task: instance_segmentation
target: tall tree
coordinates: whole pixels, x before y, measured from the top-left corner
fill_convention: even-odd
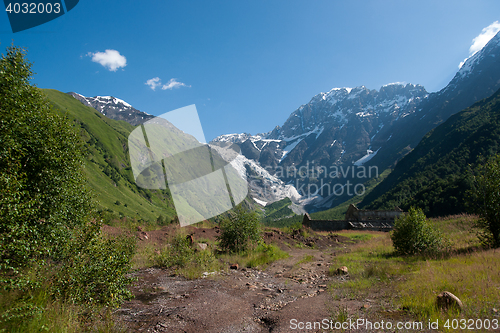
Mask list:
[[[30,83],[32,76],[31,65],[26,58],[26,50],[11,45],[0,59],[0,286],[7,288],[23,286],[22,272],[24,268],[44,258],[53,258],[57,259],[63,244],[67,242],[74,227],[84,224],[88,219],[92,207],[82,170],[83,165],[80,140],[71,123],[63,116],[53,111],[50,105],[41,91]]]
[[[487,163],[478,165],[474,177],[473,189],[469,192],[470,196],[470,205],[473,209],[475,213],[479,215],[479,219],[476,226],[479,227],[479,237],[485,246],[491,246],[496,248],[500,247],[500,154],[490,158]]]

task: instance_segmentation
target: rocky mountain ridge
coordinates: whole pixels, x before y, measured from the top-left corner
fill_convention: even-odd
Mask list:
[[[277,126],[270,132],[254,136],[247,134],[233,134],[220,136],[214,139],[212,143],[230,142],[240,144],[243,153],[246,157],[257,161],[262,165],[274,171],[279,165],[286,167],[294,165],[299,166],[306,160],[313,161],[322,165],[339,165],[343,163],[354,163],[364,156],[373,148],[378,149],[391,135],[378,138],[381,128],[392,126],[398,119],[403,118],[417,111],[417,105],[428,96],[428,92],[421,85],[395,83],[383,86],[379,91],[369,89],[363,86],[352,88],[335,88],[326,93],[321,93],[313,97],[309,103],[301,106],[291,114],[283,126]],[[315,145],[315,151],[309,151]]]

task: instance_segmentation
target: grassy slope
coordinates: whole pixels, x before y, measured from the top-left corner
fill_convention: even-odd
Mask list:
[[[373,209],[387,208],[391,206],[397,205],[406,210],[412,205],[422,208],[429,216],[440,216],[465,212],[466,189],[470,186],[470,167],[479,164],[481,156],[486,157],[496,154],[500,151],[500,90],[491,97],[481,101],[451,117],[444,123],[428,133],[415,149],[400,161],[390,176],[365,198],[361,205]]]
[[[123,121],[115,121],[104,116],[94,109],[86,106],[67,94],[54,90],[43,90],[56,110],[66,114],[71,119],[75,121],[75,125],[79,127],[84,144],[86,155],[85,173],[100,210],[108,211],[117,217],[124,216],[150,221],[154,221],[160,214],[169,218],[173,218],[175,211],[168,191],[145,190],[137,187],[133,178],[127,151],[128,135],[135,127]]]

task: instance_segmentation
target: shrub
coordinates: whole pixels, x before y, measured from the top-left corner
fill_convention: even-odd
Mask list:
[[[391,239],[396,252],[403,255],[410,255],[426,253],[436,253],[442,248],[443,244],[442,236],[431,226],[422,210],[418,208],[410,208],[408,213],[396,219],[394,229],[391,234]]]
[[[491,158],[487,163],[479,164],[475,172],[473,185],[472,189],[469,193],[469,205],[472,209],[480,218],[476,224],[479,229],[478,235],[484,246],[500,247],[500,154]]]
[[[220,222],[220,236],[217,237],[220,246],[224,251],[238,253],[246,250],[250,247],[256,245],[261,238],[259,224],[259,216],[254,212],[245,211],[240,205],[234,209],[231,215]]]
[[[194,279],[201,278],[205,272],[213,272],[218,271],[223,267],[219,261],[211,250],[205,250],[203,251],[196,252],[189,263],[183,267],[177,269],[176,273],[181,275],[188,279]]]
[[[190,245],[190,243],[186,236],[181,233],[179,233],[172,238],[167,247],[162,250],[161,253],[153,258],[153,261],[156,266],[169,268],[175,266],[182,267],[193,260],[194,254],[194,249]]]
[[[192,247],[187,237],[183,234],[179,232],[173,237],[171,239],[169,243],[159,254],[154,254],[151,259],[155,266],[168,268],[175,267],[176,274],[183,276],[188,279],[192,279],[201,278],[204,272],[209,271],[218,271],[221,267],[220,263],[214,254],[212,250],[208,249],[201,251],[195,251]]]

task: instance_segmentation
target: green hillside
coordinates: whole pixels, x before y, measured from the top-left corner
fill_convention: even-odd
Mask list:
[[[390,175],[369,194],[365,198],[360,206],[372,209],[387,209],[397,205],[405,210],[413,206],[421,207],[428,216],[440,216],[465,212],[465,202],[467,189],[471,187],[471,170],[485,158],[498,153],[500,149],[500,89],[491,97],[480,101],[468,108],[450,117],[447,121],[428,133],[417,146],[414,150],[401,160]]]
[[[383,172],[376,178],[372,178],[364,183],[365,189],[365,193],[360,196],[354,196],[350,199],[332,208],[322,211],[315,212],[310,214],[311,218],[321,220],[344,220],[346,212],[350,204],[359,205],[360,202],[379,184],[390,174],[391,170],[388,168]]]
[[[288,197],[283,199],[267,205],[264,208],[264,215],[262,219],[262,223],[267,226],[272,227],[287,227],[302,221],[302,215],[296,215],[289,207],[294,204],[292,202]]]
[[[149,190],[137,187],[132,172],[128,155],[128,135],[135,127],[123,121],[117,121],[107,118],[91,107],[87,107],[71,96],[55,90],[43,90],[56,111],[61,112],[74,121],[75,126],[79,127],[85,150],[85,170],[86,176],[93,193],[93,198],[97,201],[99,209],[105,219],[128,217],[149,222],[155,221],[161,215],[169,220],[173,219],[175,215],[175,210],[169,190]]]

